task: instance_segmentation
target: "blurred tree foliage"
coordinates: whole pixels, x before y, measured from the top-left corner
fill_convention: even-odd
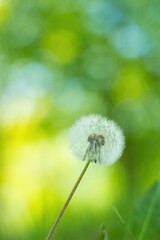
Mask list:
[[[42,201],[42,211],[49,222],[41,222],[34,212],[33,223],[21,234],[18,227],[14,229],[14,236],[8,222],[6,199],[17,202],[17,198],[8,189],[9,177],[14,175],[11,166],[16,166],[17,156],[22,155],[22,159],[30,153],[33,157],[32,162],[36,162],[35,157],[40,148],[28,144],[40,142],[46,150],[44,157],[51,146],[42,142],[54,139],[76,119],[82,115],[94,112],[102,114],[114,119],[121,125],[126,136],[126,150],[117,168],[122,166],[124,173],[124,189],[116,201],[117,205],[125,219],[131,219],[133,205],[144,191],[159,177],[160,161],[160,100],[159,96],[160,90],[160,49],[159,45],[160,39],[160,21],[159,14],[160,4],[159,0],[147,1],[133,1],[79,0],[75,1],[67,0],[62,1],[40,0],[0,0],[0,165],[1,169],[0,178],[1,189],[0,194],[1,198],[0,209],[0,239],[9,240],[16,239],[44,239],[52,221],[52,203],[45,203],[45,194],[52,200],[53,196],[46,186],[39,191],[37,196],[31,196],[32,200],[36,202],[36,197]],[[91,214],[82,220],[77,216],[80,222],[75,224],[74,229],[68,228],[72,224],[73,213],[69,215],[60,231],[57,235],[57,239],[95,239],[100,224],[104,219],[109,239],[126,239],[130,239],[127,230],[131,220],[126,220],[126,226],[119,222],[112,211],[104,210],[104,213]],[[57,202],[61,202],[61,196],[58,190],[55,194]],[[21,213],[11,207],[13,216],[19,214],[22,219]],[[18,176],[15,185],[19,187],[19,182],[23,181]],[[121,184],[117,190],[121,193]],[[42,179],[46,178],[47,174],[42,175]],[[54,152],[58,151],[56,143]],[[60,185],[60,177],[56,185]],[[20,228],[26,229],[25,224]],[[151,240],[158,240],[154,236]],[[25,172],[25,164],[24,169],[19,171]],[[23,204],[22,208],[27,209]],[[22,148],[22,152],[17,151]],[[26,163],[30,157],[26,158]]]

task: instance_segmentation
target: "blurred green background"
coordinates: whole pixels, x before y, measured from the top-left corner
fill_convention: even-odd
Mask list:
[[[160,46],[160,21],[159,14],[160,4],[159,0],[147,1],[138,1],[72,0],[57,1],[51,0],[0,0],[0,240],[37,240],[45,239],[53,222],[84,165],[84,163],[75,159],[70,149],[68,140],[69,128],[79,117],[92,113],[98,113],[115,120],[122,128],[126,137],[126,147],[122,157],[114,166],[105,167],[92,164],[89,168],[72,201],[57,231],[55,239],[97,240],[101,239],[118,240],[123,239],[128,240],[132,239],[130,227],[134,213],[134,206],[148,188],[159,178],[160,156]],[[158,240],[160,235],[156,232],[150,240]],[[103,239],[102,227],[107,234]]]

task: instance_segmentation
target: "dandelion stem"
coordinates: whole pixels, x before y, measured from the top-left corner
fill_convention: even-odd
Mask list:
[[[61,219],[62,219],[62,217],[66,210],[75,192],[85,173],[91,161],[89,160],[88,160],[84,168],[76,182],[66,201],[59,214],[52,227],[46,239],[49,240],[51,240],[54,235],[57,228]]]

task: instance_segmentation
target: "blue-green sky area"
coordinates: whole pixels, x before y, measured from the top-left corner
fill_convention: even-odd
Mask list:
[[[100,114],[116,121],[122,127],[126,140],[126,144],[124,152],[120,160],[112,166],[99,166],[91,164],[64,217],[57,231],[55,239],[98,240],[104,240],[103,231],[107,240],[130,240],[134,239],[143,240],[142,238],[135,238],[143,229],[136,230],[132,225],[135,206],[144,193],[159,178],[160,168],[160,49],[160,19],[159,14],[160,4],[158,0],[113,1],[101,0],[67,0],[61,1],[55,0],[0,0],[0,240],[43,240],[47,235],[51,226],[73,185],[84,166],[84,162],[78,161],[72,154],[69,144],[69,127],[81,116],[93,113]],[[144,233],[145,240],[159,240],[160,231],[151,236]]]

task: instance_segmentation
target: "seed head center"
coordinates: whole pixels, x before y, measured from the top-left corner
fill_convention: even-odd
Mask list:
[[[92,143],[96,143],[97,145],[102,146],[105,144],[105,139],[103,135],[92,134],[88,136],[88,140],[92,145]]]

